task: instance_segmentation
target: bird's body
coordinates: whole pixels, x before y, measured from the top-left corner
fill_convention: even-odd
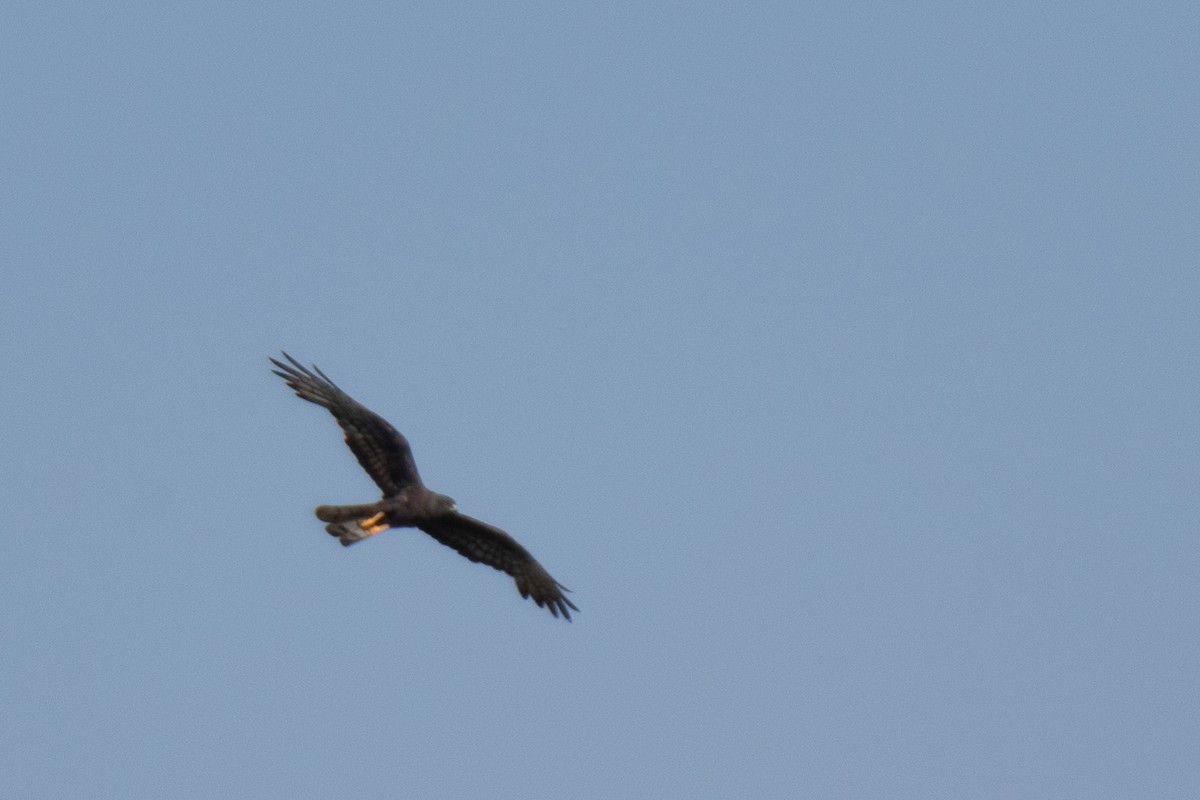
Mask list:
[[[473,561],[486,564],[513,576],[520,594],[547,608],[554,615],[570,619],[569,609],[578,610],[563,593],[565,589],[514,539],[498,528],[458,512],[453,498],[429,490],[422,482],[406,439],[391,424],[347,395],[315,366],[310,370],[284,352],[287,364],[271,358],[275,371],[302,398],[328,409],[343,429],[347,443],[361,465],[383,491],[382,499],[373,503],[341,506],[321,505],[316,510],[316,516],[327,525],[325,530],[348,546],[390,528],[416,527]]]

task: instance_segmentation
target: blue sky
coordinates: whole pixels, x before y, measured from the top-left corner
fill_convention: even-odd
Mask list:
[[[2,213],[0,327],[5,542],[0,560],[0,788],[7,797],[1055,798],[1194,797],[1200,792],[1198,393],[1197,11],[1192,4],[449,4],[59,4],[17,4],[0,31]],[[570,625],[519,599],[510,581],[413,532],[394,532],[346,550],[325,535],[312,507],[376,497],[327,414],[293,397],[267,366],[281,348],[312,363],[407,434],[427,484],[516,536],[568,587],[581,611]]]

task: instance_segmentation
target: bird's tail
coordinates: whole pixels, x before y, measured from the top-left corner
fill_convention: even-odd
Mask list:
[[[340,543],[347,547],[373,535],[376,531],[372,531],[361,527],[355,522],[340,522],[327,525],[325,529],[331,535],[339,539]]]
[[[338,539],[343,546],[348,546],[380,532],[387,530],[389,526],[385,520],[381,501],[370,504],[335,506],[322,505],[316,508],[315,514],[321,521],[329,523],[326,527],[327,532]]]
[[[315,510],[315,515],[319,520],[329,523],[347,522],[371,517],[383,509],[381,502],[376,503],[340,506],[324,505],[318,506]]]

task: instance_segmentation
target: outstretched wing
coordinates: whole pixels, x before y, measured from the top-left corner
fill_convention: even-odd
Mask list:
[[[328,409],[345,432],[345,440],[360,464],[387,496],[395,495],[404,488],[421,482],[408,442],[391,424],[356,401],[338,387],[314,365],[310,371],[284,351],[283,356],[291,363],[287,365],[273,358],[269,359],[278,369],[272,371],[283,378],[299,397]]]
[[[513,538],[500,529],[468,516],[455,512],[421,522],[418,527],[438,541],[452,548],[473,562],[483,563],[512,576],[522,597],[531,598],[540,607],[546,607],[556,618],[561,614],[567,621],[571,619],[568,609],[579,610],[562,592],[567,591]]]

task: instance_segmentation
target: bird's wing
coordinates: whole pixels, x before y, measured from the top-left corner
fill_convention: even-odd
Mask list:
[[[298,396],[329,410],[345,433],[345,441],[363,468],[380,487],[386,497],[394,495],[407,486],[421,483],[408,442],[391,424],[356,401],[337,386],[314,365],[311,370],[305,367],[285,352],[286,364],[274,359],[269,360],[279,369],[273,371],[285,380]]]
[[[531,598],[540,607],[546,607],[556,618],[561,614],[567,621],[571,619],[568,609],[579,610],[563,593],[566,589],[560,584],[513,538],[498,528],[463,514],[455,512],[421,522],[418,527],[441,543],[452,548],[473,562],[483,563],[512,576],[522,597]]]

